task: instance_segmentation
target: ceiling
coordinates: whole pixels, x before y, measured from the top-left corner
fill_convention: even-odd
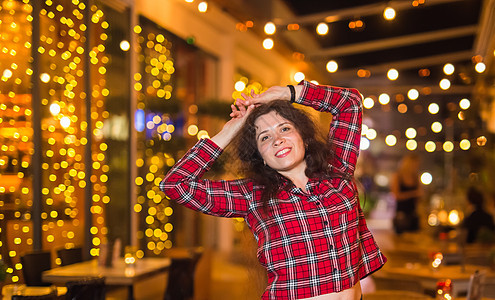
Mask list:
[[[494,0],[404,0],[394,1],[372,0],[249,0],[214,0],[224,9],[242,22],[253,20],[255,25],[253,30],[263,36],[263,25],[268,21],[274,22],[278,30],[273,37],[276,50],[302,54],[295,57],[310,64],[315,72],[313,77],[327,83],[338,85],[358,87],[368,93],[376,93],[386,88],[393,92],[409,87],[431,87],[433,92],[439,91],[438,82],[445,77],[442,70],[445,63],[452,63],[456,68],[455,73],[448,77],[452,83],[452,87],[447,93],[470,93],[476,80],[472,58],[478,54],[484,55],[490,51],[490,42],[495,34],[493,18],[494,12],[487,14],[487,10],[495,11]],[[317,35],[315,28],[319,22],[326,22],[329,26],[329,34],[322,36]],[[396,10],[396,18],[388,22],[383,17],[383,11],[388,5]],[[386,73],[391,67],[399,70],[399,78],[392,84],[386,77]],[[337,72],[331,74],[326,71],[326,63],[331,60],[337,61],[339,67]],[[360,19],[365,25],[358,30],[349,28],[349,23]],[[356,74],[360,68],[369,71],[368,77],[360,77]],[[288,30],[287,24],[299,24],[299,30],[295,31]],[[418,70],[427,68],[429,72],[429,76],[420,76]]]

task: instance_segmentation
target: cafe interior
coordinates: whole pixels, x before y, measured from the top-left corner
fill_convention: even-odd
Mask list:
[[[380,270],[361,280],[363,299],[495,299],[495,43],[495,0],[371,0],[365,1],[269,0],[0,0],[0,285],[3,299],[246,299],[260,299],[267,285],[266,271],[256,258],[257,244],[244,219],[211,217],[188,209],[167,198],[158,186],[169,169],[200,139],[215,135],[229,118],[232,103],[244,93],[261,93],[273,85],[295,85],[304,80],[317,84],[355,88],[362,94],[363,116],[359,159],[355,173],[361,206],[369,229],[388,261]],[[414,199],[413,211],[400,211],[400,172],[411,175],[420,193]],[[235,167],[225,152],[206,175],[210,178],[236,179]],[[307,111],[326,133],[332,116]],[[411,156],[417,160],[415,167],[404,162]],[[400,227],[414,218],[415,226]]]

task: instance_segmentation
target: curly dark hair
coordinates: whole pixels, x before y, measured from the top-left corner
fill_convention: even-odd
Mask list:
[[[283,100],[275,100],[268,103],[257,106],[249,115],[234,142],[234,149],[238,156],[241,162],[240,170],[242,171],[243,175],[253,180],[264,187],[262,198],[263,207],[266,208],[268,201],[272,198],[281,190],[286,179],[278,172],[265,164],[263,159],[257,148],[255,121],[261,116],[274,111],[279,115],[292,123],[302,138],[305,146],[306,146],[305,155],[306,168],[305,173],[307,177],[334,177],[340,175],[330,171],[333,168],[329,164],[330,159],[333,154],[332,148],[319,132],[315,124],[309,116],[301,110],[294,107],[290,102]],[[290,188],[292,184],[290,180],[286,188]]]

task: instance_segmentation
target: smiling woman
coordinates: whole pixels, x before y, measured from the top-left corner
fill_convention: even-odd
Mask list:
[[[168,173],[159,186],[169,198],[192,209],[215,216],[244,218],[258,242],[257,257],[268,273],[268,285],[261,299],[333,299],[356,300],[361,296],[360,280],[381,268],[386,261],[377,246],[366,224],[358,199],[353,177],[359,149],[362,110],[361,97],[357,90],[317,85],[304,81],[293,89],[285,87],[272,87],[260,95],[252,94],[236,101],[237,107],[233,105],[231,117],[220,132],[212,138],[199,141]],[[206,180],[201,177],[229,144],[233,144],[245,169],[246,178],[234,180]],[[316,126],[306,114],[291,105],[291,101],[333,114],[327,142],[317,137]]]

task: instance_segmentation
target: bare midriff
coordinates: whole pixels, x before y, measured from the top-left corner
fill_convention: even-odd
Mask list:
[[[361,297],[361,289],[360,282],[359,282],[350,288],[337,293],[333,293],[317,296],[314,297],[301,299],[302,300],[359,300]]]

